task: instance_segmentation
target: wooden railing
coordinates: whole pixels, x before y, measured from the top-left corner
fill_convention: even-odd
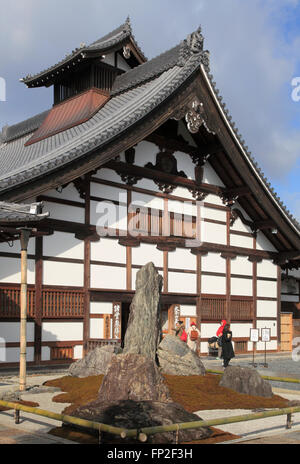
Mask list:
[[[7,317],[11,318],[20,317],[20,288],[14,287],[0,287],[0,317]],[[27,289],[27,316],[31,318],[35,315],[35,289]]]
[[[54,289],[46,289],[42,291],[42,318],[53,318],[70,317],[72,318],[83,317],[84,313],[84,295],[83,291],[74,290]],[[20,287],[0,287],[0,318],[20,318]],[[28,288],[27,295],[27,317],[32,318],[35,316],[35,290],[32,288]]]
[[[129,230],[142,235],[165,236],[163,235],[171,236],[193,238],[196,236],[196,217],[181,214],[172,212],[167,213],[165,217],[163,217],[163,211],[143,207],[136,208],[134,212],[130,213],[131,222],[130,223]]]
[[[83,317],[84,313],[84,294],[82,291],[72,290],[54,289],[48,289],[42,291],[42,317],[47,318],[51,318],[70,317],[74,318],[79,317]]]

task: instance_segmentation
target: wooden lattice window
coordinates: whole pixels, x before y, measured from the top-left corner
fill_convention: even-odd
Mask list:
[[[51,360],[72,360],[73,358],[73,347],[71,346],[63,346],[61,347],[51,347]]]

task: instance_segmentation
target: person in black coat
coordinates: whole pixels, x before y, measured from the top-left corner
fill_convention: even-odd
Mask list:
[[[235,355],[233,348],[232,341],[232,333],[230,330],[230,325],[226,324],[224,328],[221,340],[222,348],[221,358],[223,358],[224,362],[224,367],[226,368],[229,364],[230,361]]]

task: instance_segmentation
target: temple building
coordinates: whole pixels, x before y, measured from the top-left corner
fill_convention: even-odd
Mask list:
[[[122,344],[138,270],[151,260],[163,277],[161,301],[161,317],[164,334],[170,332],[179,318],[188,326],[194,320],[201,331],[200,355],[208,354],[208,339],[214,336],[221,320],[225,319],[231,323],[236,354],[252,351],[253,345],[249,338],[250,328],[269,328],[271,337],[267,345],[267,351],[283,350],[281,338],[281,281],[288,273],[300,271],[300,226],[281,202],[249,152],[219,94],[209,68],[209,54],[203,47],[203,38],[200,27],[177,46],[148,61],[133,36],[130,20],[90,45],[83,44],[60,62],[41,72],[20,79],[29,88],[53,86],[53,107],[27,120],[3,129],[0,138],[0,202],[19,204],[43,204],[43,211],[50,214],[39,222],[37,231],[28,242],[28,267],[27,362],[36,365],[66,363],[79,358],[95,346],[107,344]],[[9,229],[1,229],[0,237],[0,336],[5,344],[5,359],[1,359],[1,366],[15,366],[19,359],[20,291],[20,242],[7,234]],[[264,351],[265,345],[260,338],[254,348],[258,351]]]

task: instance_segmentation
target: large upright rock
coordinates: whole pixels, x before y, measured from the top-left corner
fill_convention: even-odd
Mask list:
[[[160,294],[162,286],[162,277],[155,268],[153,263],[151,262],[144,266],[138,271],[136,279],[136,292],[131,304],[127,328],[124,341],[124,354],[128,353],[139,354],[155,360],[157,347],[160,340],[161,333],[159,307]]]
[[[273,397],[272,388],[269,382],[265,380],[260,376],[258,372],[251,368],[245,368],[238,366],[228,366],[225,370],[219,385],[225,387],[229,388],[237,392],[253,396],[269,397]]]
[[[166,335],[159,345],[157,351],[159,363],[164,374],[177,375],[205,375],[205,368],[198,355],[189,348],[186,343],[180,340],[179,338],[172,335]]]

